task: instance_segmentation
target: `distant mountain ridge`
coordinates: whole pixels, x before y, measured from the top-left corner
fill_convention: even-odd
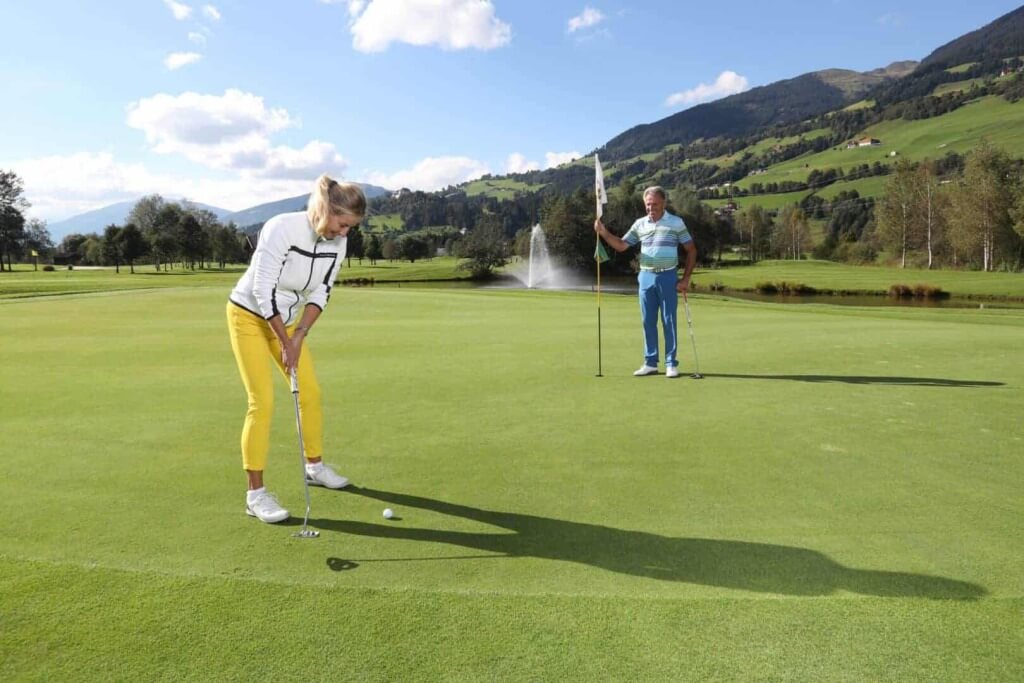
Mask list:
[[[54,242],[59,243],[66,235],[75,234],[101,233],[109,225],[123,225],[138,199],[116,203],[74,216],[48,225],[48,230]],[[307,194],[258,205],[236,212],[218,207],[197,202],[189,202],[201,209],[210,210],[223,223],[233,222],[240,227],[261,224],[278,213],[300,211],[307,205],[309,194]],[[391,191],[371,184],[357,183],[362,187],[368,199],[388,193]],[[185,201],[180,199],[168,199],[172,201]]]
[[[925,70],[931,68],[947,68],[970,62],[1024,56],[1024,5],[1002,16],[979,29],[970,32],[936,49],[922,61],[919,70]]]
[[[228,214],[221,221],[226,222],[231,221],[240,227],[247,227],[253,225],[260,225],[273,216],[282,213],[301,211],[307,206],[310,194],[301,195],[258,205],[244,210]],[[390,193],[391,191],[383,187],[362,183],[356,183],[362,188],[367,200]]]
[[[59,243],[65,235],[74,234],[102,233],[105,228],[111,224],[120,226],[124,224],[131,210],[139,199],[136,199],[113,204],[67,218],[63,220],[48,224],[47,228],[53,240]],[[199,208],[211,211],[221,220],[233,212],[229,210],[196,202],[190,202]],[[178,198],[170,201],[183,201]]]
[[[724,136],[741,137],[770,125],[795,123],[840,108],[857,101],[873,88],[886,81],[908,75],[918,64],[913,61],[903,61],[865,73],[841,69],[827,69],[780,81],[682,111],[653,123],[636,126],[613,138],[597,151],[605,158],[613,161],[658,151],[670,144],[686,144],[699,139]]]

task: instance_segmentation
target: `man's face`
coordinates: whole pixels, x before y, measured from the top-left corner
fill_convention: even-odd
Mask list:
[[[644,199],[648,217],[653,221],[660,220],[664,213],[666,204],[665,199],[661,197],[658,193],[653,192],[647,194]]]

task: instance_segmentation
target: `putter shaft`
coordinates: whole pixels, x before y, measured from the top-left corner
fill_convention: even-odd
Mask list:
[[[308,521],[311,508],[311,502],[305,468],[306,462],[304,451],[304,443],[299,403],[299,392],[296,371],[292,370],[290,374],[291,391],[293,395],[297,429],[301,471],[306,503],[305,513],[302,530],[293,535],[305,538],[314,538],[320,536],[318,531],[308,529]]]

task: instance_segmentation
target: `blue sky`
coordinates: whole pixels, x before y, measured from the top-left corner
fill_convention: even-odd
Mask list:
[[[923,58],[935,48],[1018,7],[1011,1],[842,0],[702,3],[662,0],[141,0],[23,2],[3,3],[0,48],[0,168],[15,170],[25,181],[30,215],[52,221],[154,191],[235,210],[303,193],[320,172],[392,188],[436,189],[489,173],[549,167],[590,151],[631,126],[661,119],[685,108],[745,89],[825,68],[874,69],[898,60]]]

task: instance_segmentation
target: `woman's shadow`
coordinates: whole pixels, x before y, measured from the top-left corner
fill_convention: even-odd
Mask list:
[[[820,552],[803,548],[738,541],[670,537],[649,533],[514,513],[490,511],[416,496],[353,486],[346,490],[407,510],[416,508],[468,519],[503,529],[509,532],[477,533],[406,527],[398,524],[374,524],[354,521],[319,519],[311,521],[315,527],[358,535],[449,544],[510,557],[533,557],[579,563],[629,575],[759,592],[799,596],[826,596],[841,590],[872,596],[942,599],[978,599],[988,592],[979,585],[948,578],[909,573],[856,569],[843,566]],[[358,567],[358,562],[332,558],[327,563],[336,570]]]

